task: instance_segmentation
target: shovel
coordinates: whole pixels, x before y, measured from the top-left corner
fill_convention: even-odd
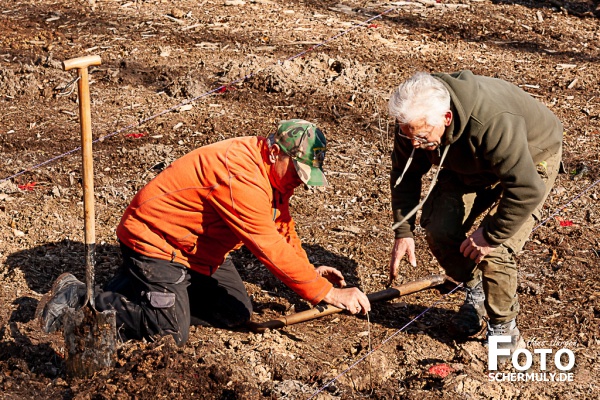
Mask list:
[[[101,65],[101,58],[96,55],[71,59],[63,62],[64,70],[78,69],[78,89],[83,167],[84,223],[85,235],[86,296],[83,306],[77,310],[69,309],[63,318],[65,346],[67,351],[66,364],[67,376],[72,377],[89,377],[102,369],[114,366],[116,359],[116,313],[112,311],[99,312],[95,308],[94,300],[95,228],[94,195],[92,145],[90,100],[87,66]]]
[[[264,332],[268,329],[279,329],[291,325],[303,322],[344,311],[344,310],[330,304],[318,305],[314,308],[261,323],[251,322],[248,325],[251,330],[256,333],[260,333]],[[371,303],[388,300],[414,293],[443,284],[446,280],[446,276],[442,274],[432,275],[367,295],[368,298]]]

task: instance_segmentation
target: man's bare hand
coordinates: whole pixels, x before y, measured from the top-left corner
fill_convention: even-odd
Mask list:
[[[392,251],[390,264],[389,268],[390,280],[390,284],[396,279],[398,275],[398,271],[400,263],[405,254],[407,254],[409,263],[414,267],[416,267],[415,243],[413,238],[396,238],[394,244],[394,246]]]
[[[479,228],[465,240],[462,243],[460,247],[460,251],[464,256],[473,260],[477,263],[481,262],[484,257],[492,252],[497,246],[493,246],[489,244],[486,240],[483,235],[483,228]]]
[[[365,314],[371,310],[370,302],[365,294],[356,287],[342,289],[332,288],[328,293],[323,300],[328,303],[340,308],[348,310],[350,313],[355,314],[360,313]]]
[[[346,283],[342,273],[335,268],[328,266],[320,266],[315,269],[317,273],[321,276],[325,278],[334,285],[342,288],[346,286]]]

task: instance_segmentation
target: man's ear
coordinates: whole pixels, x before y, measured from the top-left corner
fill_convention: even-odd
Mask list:
[[[272,164],[274,164],[279,157],[281,150],[278,144],[274,144],[270,146],[268,151],[269,153],[269,162]]]
[[[445,126],[449,126],[451,124],[453,117],[452,111],[448,110],[445,114],[444,118],[444,122]]]

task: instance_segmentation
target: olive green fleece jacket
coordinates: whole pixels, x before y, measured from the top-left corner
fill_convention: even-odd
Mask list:
[[[486,240],[493,245],[501,244],[515,234],[541,201],[545,191],[544,183],[537,172],[536,165],[561,149],[563,125],[547,107],[516,86],[503,80],[475,75],[467,70],[449,74],[432,74],[445,85],[450,94],[453,119],[442,137],[442,148],[450,146],[442,167],[456,173],[464,183],[476,189],[488,187],[499,183],[503,189],[497,212],[483,228]],[[411,142],[395,135],[392,157],[391,185],[392,191],[392,208],[395,222],[400,221],[419,203],[422,177],[432,166],[440,164],[440,149],[436,151],[416,149],[412,163],[399,185],[394,188],[397,179],[402,173],[412,150]],[[395,230],[395,238],[412,237],[415,221],[415,216]]]

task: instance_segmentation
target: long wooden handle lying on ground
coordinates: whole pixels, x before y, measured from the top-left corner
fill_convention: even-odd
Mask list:
[[[253,332],[261,333],[268,329],[278,329],[290,325],[315,319],[324,316],[342,312],[345,310],[329,304],[315,306],[315,308],[261,323],[250,322],[249,327]],[[446,276],[442,274],[438,275],[432,275],[397,286],[366,295],[371,303],[388,300],[410,294],[439,285],[445,282]]]

